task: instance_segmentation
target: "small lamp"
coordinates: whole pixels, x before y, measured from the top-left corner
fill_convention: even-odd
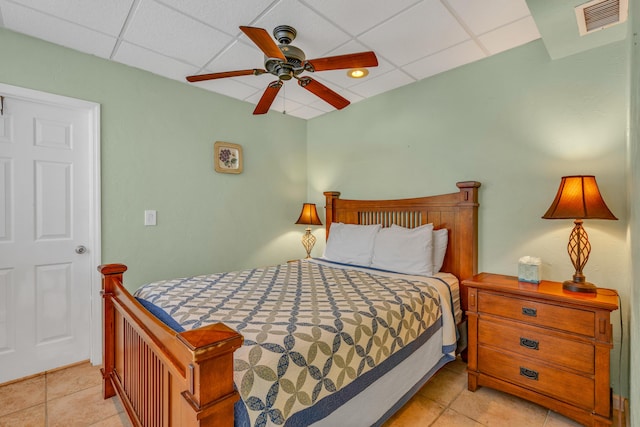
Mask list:
[[[561,179],[560,186],[553,202],[542,218],[547,219],[574,219],[575,226],[571,232],[567,249],[575,270],[573,280],[563,281],[563,289],[574,292],[593,293],[597,292],[596,286],[586,281],[582,271],[587,262],[591,249],[587,234],[582,225],[584,219],[600,219],[617,220],[605,203],[600,193],[594,176],[566,176]]]
[[[317,213],[316,205],[311,203],[304,203],[302,209],[301,213],[296,223],[309,226],[312,225],[322,225]],[[306,250],[307,255],[306,259],[311,258],[310,253],[316,241],[315,236],[311,232],[311,228],[307,226],[305,233],[302,238],[302,243]]]

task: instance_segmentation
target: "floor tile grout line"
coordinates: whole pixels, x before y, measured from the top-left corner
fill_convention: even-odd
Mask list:
[[[44,404],[46,411],[46,384],[45,373],[43,372],[38,374],[20,379],[16,381],[7,382],[0,385],[0,389],[22,383],[25,383],[31,380],[35,379],[42,376],[45,383],[45,392],[44,396],[43,401],[38,403],[34,403],[30,406],[23,407],[19,409],[15,409],[11,412],[4,413],[0,417],[0,419],[11,416],[19,412],[36,408]]]
[[[450,407],[451,404],[465,391],[464,386],[461,391],[459,391],[457,395],[448,403],[447,409],[450,409],[460,415],[464,416],[469,419],[473,420],[475,422],[484,426],[485,424],[480,421],[461,413]],[[545,417],[540,427],[545,427],[549,421],[551,414],[551,410],[543,407],[546,411]],[[466,369],[461,375],[463,376],[467,374]]]
[[[468,416],[457,411],[451,407],[452,403],[457,400],[458,397],[464,392],[465,388],[463,387],[454,397],[450,399],[448,403],[443,407],[443,409],[430,425],[433,426],[442,416],[445,412],[449,409],[457,414],[462,416],[474,422],[484,426],[485,424]],[[463,377],[466,375],[466,371],[457,372],[456,370],[449,368],[448,370],[453,373],[459,376]],[[434,402],[438,403],[437,401],[433,400]],[[447,365],[443,366],[447,368]]]

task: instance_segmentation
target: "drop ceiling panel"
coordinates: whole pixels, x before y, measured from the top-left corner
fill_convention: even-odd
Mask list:
[[[331,84],[339,85],[340,87],[347,88],[363,82],[361,79],[355,79],[347,76],[347,70],[332,70],[315,73],[315,76],[322,78]],[[358,52],[368,51],[369,49],[356,41],[351,41],[346,44],[333,51],[329,52],[326,56],[335,56]],[[395,69],[395,66],[378,55],[378,67],[373,67],[368,69],[369,73],[367,80],[386,73]]]
[[[310,106],[302,106],[292,111],[287,110],[287,114],[304,119],[310,119],[321,115],[328,111],[323,110],[319,110]],[[329,111],[333,110],[331,107]]]
[[[252,86],[246,84],[235,79],[217,79],[215,80],[204,81],[198,83],[198,87],[235,98],[240,100],[244,100],[258,93],[263,94],[260,90]]]
[[[249,45],[235,40],[229,47],[222,51],[214,58],[210,61],[203,73],[210,73],[250,69],[264,69],[264,54],[254,45]]]
[[[232,41],[231,37],[163,5],[147,0],[141,2],[133,17],[124,37],[132,43],[166,55],[196,65],[205,63]]]
[[[334,111],[333,107],[322,100],[321,99],[317,99],[312,103],[308,106],[314,109],[314,111],[318,111],[322,113],[324,113]],[[352,103],[355,101],[351,101]]]
[[[434,75],[486,57],[486,55],[474,40],[470,40],[417,61],[402,68],[417,80],[423,79]]]
[[[485,34],[479,37],[479,41],[488,49],[491,54],[496,54],[509,49],[515,44],[520,45],[524,44],[539,38],[540,36],[534,21],[530,16],[528,16],[509,25],[501,27],[495,30]]]
[[[269,8],[269,6],[275,1],[271,0],[217,0],[213,1],[193,0],[181,0],[179,1],[163,0],[158,1],[169,7],[172,7],[188,15],[228,34],[235,36],[240,34],[239,25],[251,25],[258,15]]]
[[[126,42],[122,42],[112,60],[134,67],[148,70],[165,77],[181,81],[184,81],[184,76],[196,73],[198,69],[192,65],[187,64]]]
[[[117,39],[70,22],[62,20],[16,4],[7,2],[0,3],[2,19],[6,28],[60,45],[105,58],[109,58]]]
[[[391,1],[373,2],[369,0],[328,0],[322,1],[302,0],[306,5],[332,21],[338,26],[351,35],[356,36],[376,26],[413,5],[420,2],[418,0],[397,0]]]
[[[399,87],[415,81],[405,73],[399,70],[395,70],[370,80],[367,80],[360,84],[351,87],[350,90],[363,97],[370,97]]]
[[[453,8],[455,12],[465,23],[474,34],[478,35],[482,34],[530,15],[528,7],[524,1],[504,0],[444,0]]]
[[[280,91],[279,95],[284,97],[288,100],[294,101],[299,104],[304,105],[308,105],[316,101],[317,97],[306,89],[300,86],[297,81],[288,81],[290,82],[285,82],[283,87]],[[324,85],[326,83],[322,82],[314,76],[313,78]],[[338,92],[335,87],[331,88],[337,92]]]
[[[452,46],[470,38],[469,34],[464,29],[438,0],[425,0],[362,35],[358,38],[369,46],[374,47],[376,52],[395,64],[403,65]]]
[[[17,3],[62,19],[85,27],[96,31],[105,33],[112,36],[118,36],[130,10],[133,3],[133,0],[58,0],[53,1],[31,0],[13,0],[13,3]]]
[[[277,81],[277,77],[267,73],[257,76],[253,75],[237,77],[232,79],[247,85],[253,87],[262,91],[265,90],[269,83]]]

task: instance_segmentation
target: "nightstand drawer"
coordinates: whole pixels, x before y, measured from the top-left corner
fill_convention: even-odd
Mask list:
[[[478,350],[478,364],[482,373],[507,381],[584,408],[593,408],[595,396],[594,389],[594,382],[591,378],[585,377],[550,367],[532,359],[515,358],[508,355],[479,345]]]
[[[500,322],[490,320],[478,319],[478,344],[490,346],[509,351],[528,357],[542,360],[550,364],[563,366],[589,374],[594,374],[595,353],[593,345],[564,338],[560,336],[551,335],[546,331],[531,327],[524,327],[518,323]]]
[[[531,324],[549,327],[593,337],[594,333],[595,316],[593,312],[576,309],[564,306],[560,306],[500,295],[488,292],[478,291],[478,312],[488,313]]]

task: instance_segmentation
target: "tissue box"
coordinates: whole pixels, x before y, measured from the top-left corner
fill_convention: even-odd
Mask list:
[[[540,258],[537,258],[528,256],[520,258],[518,265],[518,280],[523,282],[536,283],[536,284],[540,282],[540,265],[541,263]]]

